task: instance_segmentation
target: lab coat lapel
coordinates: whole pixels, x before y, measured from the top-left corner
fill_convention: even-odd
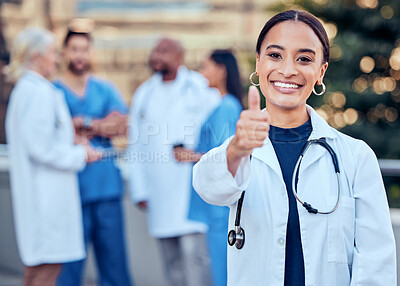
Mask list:
[[[326,138],[329,145],[329,139],[332,139],[336,137],[336,135],[326,121],[319,115],[317,113],[314,109],[307,105],[307,111],[311,118],[311,122],[313,130],[308,140],[315,139]],[[312,144],[309,148],[311,148],[307,152],[302,161],[301,167],[301,171],[303,171],[311,165],[328,152],[325,148],[316,144]]]
[[[262,147],[253,150],[252,156],[261,160],[271,167],[281,180],[283,182],[283,177],[279,162],[272,144],[269,138],[266,138]],[[306,107],[309,114],[311,118],[311,122],[313,129],[309,139],[317,139],[321,138],[332,139],[336,137],[336,134],[332,130],[332,129],[327,123],[321,116],[317,114],[313,108],[307,105]],[[313,145],[309,147],[312,149],[308,151],[302,162],[301,167],[302,172],[308,167],[315,162],[327,152],[327,150],[321,146],[313,144]]]
[[[275,172],[282,182],[284,182],[282,173],[279,162],[272,144],[269,138],[266,138],[262,147],[254,149],[252,153],[252,156],[261,160],[264,162]]]

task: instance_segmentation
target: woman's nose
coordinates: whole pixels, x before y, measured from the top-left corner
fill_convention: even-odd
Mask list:
[[[282,61],[280,66],[279,71],[284,77],[290,77],[298,74],[298,72],[296,68],[295,62],[291,60],[285,60],[283,61]]]

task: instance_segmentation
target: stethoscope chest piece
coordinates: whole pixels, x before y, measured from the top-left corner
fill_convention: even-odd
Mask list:
[[[228,245],[233,246],[235,245],[237,249],[241,249],[243,247],[245,240],[245,233],[243,229],[240,225],[241,210],[243,202],[245,191],[243,191],[239,200],[238,203],[235,222],[235,226],[234,229],[230,230],[228,234]]]
[[[231,246],[235,245],[237,249],[241,249],[243,247],[245,239],[245,233],[243,229],[239,226],[235,226],[235,229],[230,230],[228,234],[228,244]]]

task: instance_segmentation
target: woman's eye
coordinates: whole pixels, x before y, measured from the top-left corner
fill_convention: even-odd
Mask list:
[[[269,53],[268,56],[273,58],[276,59],[282,58],[281,57],[279,53]]]
[[[298,60],[298,61],[303,62],[313,62],[311,61],[313,60],[308,57],[300,57]]]

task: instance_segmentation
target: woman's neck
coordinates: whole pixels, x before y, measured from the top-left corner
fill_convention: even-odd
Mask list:
[[[32,64],[28,66],[28,70],[34,71],[35,72],[40,75],[49,80],[50,76],[50,75],[47,74],[36,65],[35,65]]]
[[[270,124],[277,127],[284,128],[294,128],[298,127],[302,125],[310,119],[309,115],[306,108],[305,104],[292,109],[284,109],[280,107],[274,105],[270,103],[267,103],[266,110],[270,115],[271,120]]]
[[[223,97],[227,94],[228,94],[227,88],[226,87],[226,83],[224,83],[220,84],[220,85],[215,88],[217,88],[219,92],[221,97]]]

